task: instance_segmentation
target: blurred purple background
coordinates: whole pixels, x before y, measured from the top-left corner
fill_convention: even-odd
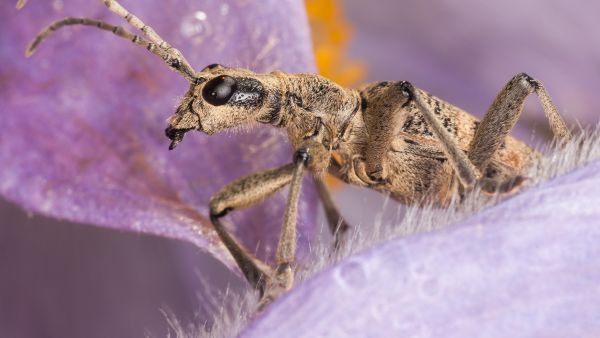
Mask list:
[[[190,243],[152,236],[61,221],[41,216],[31,216],[8,202],[0,201],[2,221],[0,228],[0,337],[141,337],[146,330],[161,338],[168,334],[168,324],[159,309],[170,310],[183,322],[209,317],[209,312],[215,310],[201,305],[205,290],[200,287],[200,275],[208,281],[220,281],[221,285],[215,284],[213,289],[218,290],[228,283],[234,290],[242,287],[241,281],[215,259]]]
[[[597,4],[589,1],[562,2],[537,0],[524,3],[515,0],[493,2],[403,1],[383,0],[370,4],[357,0],[344,0],[346,13],[355,30],[350,52],[353,56],[367,62],[369,80],[404,79],[480,116],[499,89],[514,74],[525,70],[545,84],[560,110],[570,122],[597,123],[596,93],[600,85],[600,23],[596,20]],[[5,201],[0,201],[0,335],[11,337],[141,337],[146,330],[163,337],[167,324],[159,309],[170,308],[183,319],[192,319],[191,313],[200,309],[203,302],[200,281],[190,277],[190,271],[198,271],[218,288],[230,283],[236,288],[244,285],[217,261],[188,243],[129,232],[104,229],[36,216],[30,218],[19,208]],[[375,193],[344,187],[336,195],[351,224],[369,226],[381,210],[382,199]],[[536,143],[545,140],[546,124],[536,101],[531,99],[517,133],[526,141],[532,126],[537,127]],[[397,207],[393,205],[385,210],[383,218],[396,217]],[[47,22],[36,22],[34,31]],[[2,5],[1,10],[13,10],[11,6]]]

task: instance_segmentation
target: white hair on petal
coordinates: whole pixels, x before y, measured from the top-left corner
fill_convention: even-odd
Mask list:
[[[456,200],[448,208],[406,206],[403,219],[399,222],[385,222],[380,216],[368,231],[353,229],[351,236],[344,247],[336,253],[331,252],[331,242],[311,244],[311,255],[298,265],[296,273],[296,285],[309,278],[316,273],[348,256],[378,244],[382,242],[419,233],[431,231],[450,226],[482,209],[503,202],[501,197],[490,197],[477,190],[471,193],[460,205]],[[204,322],[184,325],[169,311],[163,312],[173,335],[168,337],[188,338],[205,337],[235,337],[244,327],[255,311],[257,302],[257,293],[249,287],[237,294],[227,292],[209,297],[209,301],[213,309],[214,317],[210,328]],[[538,185],[552,178],[584,165],[600,158],[600,125],[594,128],[584,129],[574,135],[573,139],[562,146],[554,144],[541,149],[545,156],[530,167],[525,175],[528,179],[527,189],[534,189]],[[209,291],[211,287],[205,283],[204,287]],[[205,304],[207,300],[203,298]]]

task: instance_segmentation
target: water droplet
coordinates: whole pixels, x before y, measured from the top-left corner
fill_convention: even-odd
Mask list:
[[[364,287],[367,283],[368,278],[366,268],[363,263],[357,260],[353,260],[345,263],[337,270],[337,278],[340,284],[344,287],[353,289],[360,288]]]
[[[53,1],[52,2],[52,6],[53,10],[57,12],[61,11],[64,6],[64,4],[62,0],[55,0]]]
[[[208,35],[210,28],[208,17],[207,13],[200,11],[196,11],[185,16],[181,23],[180,27],[180,31],[182,35],[189,38],[193,38],[202,37]]]
[[[220,13],[222,16],[226,16],[229,12],[229,5],[227,4],[222,4],[220,8]]]
[[[201,11],[197,11],[196,13],[195,11],[194,17],[198,20],[202,21],[206,20],[207,16],[205,12]]]

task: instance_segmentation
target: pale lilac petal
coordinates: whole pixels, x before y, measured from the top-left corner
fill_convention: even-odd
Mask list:
[[[600,230],[598,226],[600,198],[598,192],[590,187],[600,187],[600,162],[597,161],[529,190],[445,230],[422,234],[392,241],[345,260],[301,285],[275,303],[257,320],[250,325],[243,337],[278,337],[282,331],[296,337],[582,337],[600,336]]]
[[[189,88],[186,81],[165,67],[161,60],[142,49],[109,33],[86,27],[67,27],[41,44],[37,53],[30,60],[22,56],[27,44],[44,25],[66,16],[93,17],[124,25],[124,21],[111,13],[98,1],[31,1],[18,13],[10,0],[0,4],[0,59],[2,130],[0,134],[0,195],[32,211],[69,220],[190,240],[231,265],[206,218],[208,197],[219,188],[234,178],[290,161],[291,153],[283,135],[264,126],[251,133],[208,137],[199,133],[190,136],[172,153],[167,150],[169,141],[164,135],[165,119],[173,113],[177,100]],[[291,72],[314,71],[312,51],[303,3],[299,0],[248,2],[241,1],[143,0],[122,3],[183,52],[197,70],[216,62],[227,65],[249,67],[257,71],[280,69]],[[234,220],[243,230],[236,232],[252,249],[260,245],[259,255],[268,257],[282,217],[283,193],[275,198]],[[311,235],[312,203],[302,203],[300,235],[302,251]]]

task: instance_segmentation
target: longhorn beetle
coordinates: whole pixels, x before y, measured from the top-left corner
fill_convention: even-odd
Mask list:
[[[345,88],[323,77],[313,74],[289,74],[278,71],[266,74],[258,74],[246,69],[225,67],[214,63],[196,72],[180,52],[165,41],[152,29],[114,0],[103,0],[106,7],[143,33],[143,38],[119,26],[88,18],[66,18],[50,24],[37,35],[25,53],[30,56],[42,40],[55,30],[68,25],[94,26],[131,41],[158,56],[172,69],[189,81],[190,86],[165,130],[166,135],[171,141],[169,149],[174,149],[189,131],[196,130],[211,135],[220,131],[256,121],[286,130],[294,152],[291,163],[272,169],[252,174],[234,181],[215,193],[210,200],[210,218],[217,233],[250,284],[260,292],[261,307],[291,287],[293,279],[292,265],[295,257],[297,207],[302,178],[306,169],[312,173],[337,245],[349,227],[342,219],[320,177],[327,172],[348,183],[368,187],[387,194],[402,203],[411,204],[427,202],[439,206],[447,205],[454,196],[460,196],[477,186],[487,193],[509,193],[518,190],[524,183],[523,171],[540,154],[508,134],[523,110],[524,99],[534,91],[538,96],[555,138],[560,141],[569,140],[571,134],[542,84],[524,73],[514,76],[498,94],[482,120],[419,89],[406,81],[371,83],[357,90]],[[251,206],[287,185],[291,185],[276,253],[276,268],[271,267],[250,255],[223,227],[220,220],[231,211]],[[16,6],[21,8],[25,1],[20,0]]]

